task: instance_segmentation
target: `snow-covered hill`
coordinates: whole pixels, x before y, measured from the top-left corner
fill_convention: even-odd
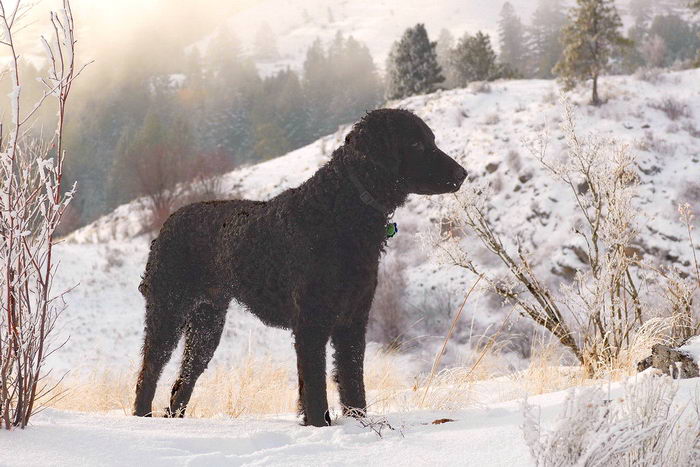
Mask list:
[[[549,128],[551,155],[559,155],[563,149],[563,134],[558,128],[561,111],[556,83],[548,81],[513,81],[491,84],[490,93],[461,89],[410,98],[394,104],[414,111],[434,129],[438,145],[468,168],[472,182],[488,181],[494,189],[493,200],[499,230],[507,234],[526,233],[538,267],[545,271],[580,264],[568,246],[573,239],[573,201],[563,186],[553,181],[525,149],[521,139],[534,139],[545,127]],[[602,84],[609,103],[599,108],[582,105],[578,110],[580,132],[592,131],[628,142],[638,157],[641,185],[637,203],[642,220],[640,241],[641,249],[672,261],[691,257],[684,230],[678,221],[677,203],[687,201],[700,213],[700,99],[700,69],[663,75],[654,83],[631,77],[607,77]],[[57,287],[79,286],[68,295],[60,335],[71,339],[52,359],[52,365],[61,369],[101,366],[122,368],[137,365],[143,320],[143,303],[137,289],[147,253],[148,238],[133,235],[141,231],[142,204],[135,202],[124,206],[72,234],[58,250],[63,262]],[[389,243],[387,258],[402,257],[407,279],[406,300],[418,305],[432,287],[447,289],[462,297],[465,287],[473,278],[461,270],[437,266],[422,249],[416,233],[432,228],[442,215],[437,209],[439,197],[411,196],[406,205],[397,211],[394,218],[400,225],[400,235]],[[223,179],[225,189],[250,199],[267,199],[306,180],[324,162],[341,142],[347,128],[341,128],[337,133],[276,159],[226,174]],[[287,332],[267,328],[234,304],[215,363],[223,363],[238,358],[251,347],[293,364],[291,340]],[[502,312],[484,297],[471,300],[465,321],[473,320],[482,328],[501,319]],[[656,105],[669,97],[685,106],[685,115],[672,122]],[[434,351],[440,338],[428,338],[418,341],[418,346]],[[587,102],[588,94],[584,90],[571,96],[574,102]]]

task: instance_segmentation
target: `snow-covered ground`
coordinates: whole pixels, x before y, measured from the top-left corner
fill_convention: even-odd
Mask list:
[[[239,419],[221,417],[210,419],[168,419],[125,417],[121,414],[86,414],[49,409],[35,417],[27,430],[0,434],[0,465],[11,467],[88,465],[93,466],[155,466],[324,465],[432,466],[437,465],[472,466],[535,466],[523,435],[523,396],[516,400],[453,411],[415,411],[370,418],[376,430],[381,430],[381,437],[372,429],[352,419],[338,419],[331,428],[300,427],[293,416],[258,417]],[[546,430],[563,417],[567,390],[528,398],[541,424]],[[697,378],[679,382],[673,408],[679,411],[688,410],[697,399],[700,382]],[[621,383],[600,386],[614,403],[622,402],[627,395]],[[642,414],[646,408],[640,405],[647,399],[643,396],[637,411]],[[576,424],[578,420],[563,420]]]

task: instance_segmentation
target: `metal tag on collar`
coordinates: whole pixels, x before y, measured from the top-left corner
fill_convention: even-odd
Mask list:
[[[370,193],[367,191],[362,191],[360,195],[360,199],[366,204],[372,204],[372,203],[374,200]]]

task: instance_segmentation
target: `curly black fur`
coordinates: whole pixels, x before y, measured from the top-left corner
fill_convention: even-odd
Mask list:
[[[298,188],[289,189],[267,202],[238,200],[197,203],[180,209],[169,218],[152,244],[142,284],[138,287],[146,301],[143,364],[137,382],[134,415],[149,416],[157,381],[181,335],[185,334],[185,350],[180,374],[172,390],[169,414],[183,416],[197,379],[207,366],[219,343],[229,302],[236,299],[268,325],[293,330],[298,369],[300,410],[306,424],[321,426],[329,424],[325,371],[325,347],[329,338],[334,348],[335,372],[342,406],[347,410],[366,408],[363,374],[366,326],[377,281],[378,262],[385,245],[388,215],[405,201],[409,193],[433,194],[457,191],[467,175],[464,169],[435,146],[433,133],[421,119],[406,110],[381,109],[369,113],[357,123],[328,163]],[[359,187],[349,179],[350,172],[376,201],[375,207],[361,200]],[[380,212],[376,203],[387,208]]]

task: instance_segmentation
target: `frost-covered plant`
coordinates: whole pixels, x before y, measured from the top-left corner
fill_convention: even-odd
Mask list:
[[[659,101],[648,104],[651,108],[662,111],[671,121],[675,121],[681,118],[690,118],[692,114],[689,107],[685,104],[672,97],[667,97]]]
[[[636,355],[640,340],[634,336],[642,329],[653,293],[642,296],[641,285],[647,285],[646,275],[651,273],[640,262],[633,241],[637,235],[636,224],[636,210],[632,204],[638,181],[633,157],[626,145],[592,135],[584,138],[577,135],[572,107],[564,100],[563,128],[569,152],[564,161],[551,160],[547,153],[547,138],[543,136],[529,146],[532,152],[549,174],[566,186],[575,204],[579,221],[575,228],[580,261],[584,264],[577,271],[573,282],[556,290],[549,285],[548,277],[536,272],[532,257],[518,234],[506,237],[499,233],[492,219],[488,187],[478,186],[463,190],[452,207],[452,223],[478,238],[490,253],[506,267],[507,273],[503,275],[485,273],[484,266],[455,239],[441,238],[438,242],[443,258],[484,278],[499,296],[518,307],[522,314],[548,330],[574,354],[589,375],[620,368],[621,363],[628,367],[631,356]],[[655,325],[658,339],[665,338],[666,327]],[[643,341],[650,344],[651,337],[645,334]]]
[[[21,18],[27,11],[20,0],[8,7],[7,3],[0,0],[0,43],[9,53],[9,78],[12,82],[11,103],[11,127],[6,138],[0,133],[0,269],[1,285],[0,302],[0,423],[7,429],[26,426],[32,414],[40,408],[41,402],[51,389],[45,382],[43,368],[45,360],[56,348],[51,346],[50,336],[62,307],[61,294],[56,295],[51,286],[58,266],[52,255],[55,232],[74,193],[75,187],[65,190],[62,184],[64,161],[63,133],[67,99],[74,80],[81,72],[74,67],[75,29],[69,2],[64,0],[62,10],[51,15],[54,37],[50,40],[42,39],[49,67],[48,76],[42,80],[45,87],[43,95],[31,109],[25,112],[20,99],[22,89],[18,50],[13,35]],[[29,136],[32,117],[49,97],[57,100],[57,128],[50,141],[42,141]]]
[[[678,388],[670,377],[644,374],[624,384],[624,396],[612,398],[609,392],[598,387],[576,388],[569,391],[563,409],[549,431],[543,427],[534,407],[525,402],[523,406],[524,418],[522,429],[525,440],[537,466],[619,466],[697,465],[700,460],[700,413],[696,404],[695,409],[674,402]]]

